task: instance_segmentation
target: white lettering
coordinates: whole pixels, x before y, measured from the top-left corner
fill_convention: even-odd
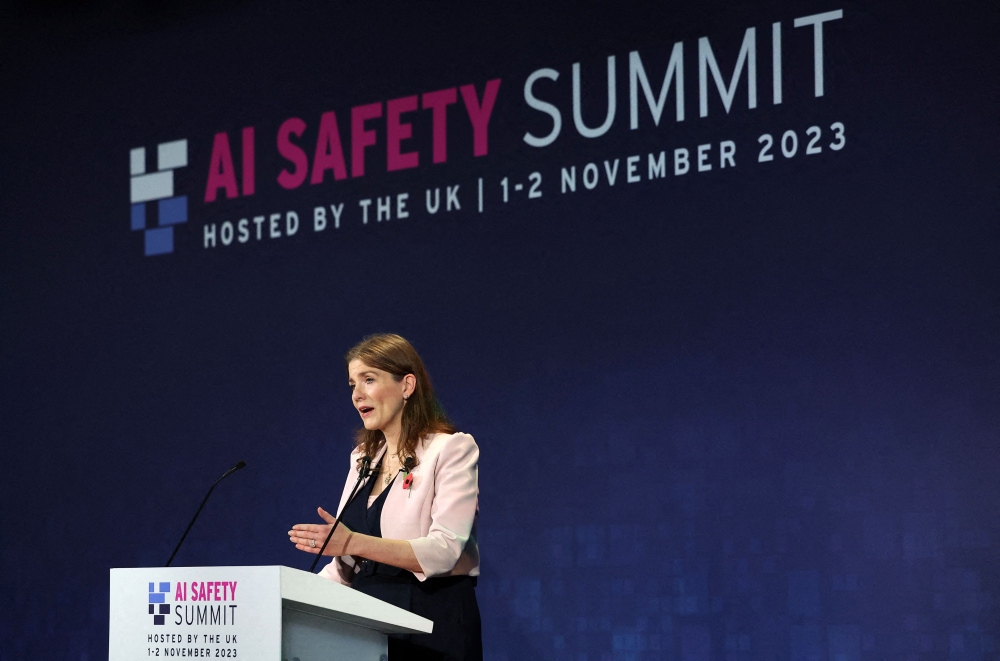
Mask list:
[[[636,155],[627,158],[627,183],[635,183],[640,181],[641,179],[637,172],[638,164],[640,156]]]
[[[620,159],[615,159],[613,168],[609,168],[609,161],[605,160],[604,162],[604,166],[609,185],[610,186],[614,186],[617,174]]]
[[[532,73],[527,79],[524,86],[524,95],[525,101],[529,107],[548,114],[553,119],[553,127],[549,134],[540,138],[526,132],[522,139],[529,145],[535,147],[546,147],[556,140],[561,130],[562,119],[559,109],[554,105],[540,100],[535,97],[532,89],[535,82],[542,77],[554,81],[558,80],[559,73],[552,68],[543,68]]]
[[[431,197],[431,189],[426,189],[426,208],[429,214],[435,214],[438,212],[440,205],[440,189],[436,188],[434,191],[434,201],[432,206]]]
[[[318,232],[322,231],[326,228],[327,222],[326,211],[323,206],[314,207],[314,232]]]
[[[682,42],[675,42],[658,98],[654,100],[652,91],[638,51],[631,51],[629,57],[630,101],[630,129],[638,129],[638,87],[640,84],[654,120],[654,125],[658,126],[671,84],[675,80],[676,121],[684,121],[684,98],[683,55]]]
[[[690,169],[689,154],[688,150],[685,148],[678,148],[674,150],[674,171],[675,175],[682,175],[687,173]]]
[[[339,229],[341,216],[344,208],[344,203],[340,203],[339,205],[330,205],[330,208],[334,216],[334,225],[335,229]]]
[[[711,147],[711,144],[705,144],[703,145],[699,145],[697,149],[698,165],[698,171],[701,172],[712,170],[712,165],[708,162],[708,152]]]
[[[377,209],[377,222],[381,222],[383,219],[387,221],[391,219],[391,196],[386,196],[383,198],[380,197],[376,199]]]
[[[604,135],[610,128],[614,120],[616,109],[615,76],[615,56],[609,56],[607,62],[608,107],[604,123],[596,128],[589,128],[583,123],[582,112],[580,70],[580,63],[572,64],[573,88],[572,92],[573,100],[573,111],[574,123],[581,136],[589,138],[595,138]]]
[[[780,21],[772,24],[772,78],[773,104],[778,105],[782,103],[782,58],[781,25]]]
[[[722,141],[720,144],[720,168],[723,169],[728,166],[725,164],[728,162],[730,167],[735,167],[735,162],[734,157],[736,149],[735,141]]]
[[[561,168],[561,192],[566,193],[567,189],[571,192],[576,192],[576,167],[572,165],[569,171],[565,168]]]
[[[823,23],[843,18],[843,10],[836,10],[794,19],[794,27],[798,28],[808,25],[813,25],[814,29],[814,93],[816,98],[824,95],[823,35]]]
[[[665,177],[666,170],[665,163],[665,152],[661,151],[655,161],[653,153],[648,154],[648,179],[659,178]]]
[[[699,98],[700,116],[705,118],[708,114],[708,85],[707,70],[711,70],[715,83],[723,102],[726,113],[729,113],[738,83],[745,63],[747,67],[748,77],[748,107],[752,109],[756,108],[757,100],[756,77],[756,63],[755,28],[751,27],[746,30],[733,75],[727,89],[707,36],[699,38]]]

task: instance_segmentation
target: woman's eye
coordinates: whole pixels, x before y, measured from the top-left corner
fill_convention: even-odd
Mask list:
[[[374,379],[370,377],[366,379],[366,383],[373,383]]]

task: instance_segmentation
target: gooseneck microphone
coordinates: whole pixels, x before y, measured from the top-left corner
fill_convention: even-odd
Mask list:
[[[210,488],[187,527],[167,562],[164,567],[169,567],[174,558],[199,515],[214,489],[220,482],[233,473],[242,469],[246,466],[246,462],[241,460],[231,468],[224,473]]]
[[[366,454],[361,460],[361,466],[359,472],[359,476],[344,506],[336,518],[324,542],[309,569],[310,573],[314,571],[319,560],[322,556],[325,549],[331,540],[335,530],[340,523],[341,517],[356,496],[361,485],[364,479],[368,477],[371,471],[370,468],[372,458]]]

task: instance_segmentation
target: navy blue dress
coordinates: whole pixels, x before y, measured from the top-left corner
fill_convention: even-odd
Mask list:
[[[444,577],[431,577],[422,582],[412,573],[404,569],[368,560],[360,560],[358,573],[353,580],[352,587],[386,602],[432,620],[434,625],[432,634],[390,634],[388,642],[389,661],[481,661],[483,657],[480,614],[475,594],[476,577],[466,576]],[[397,488],[395,478],[368,508],[367,504],[376,480],[373,476],[360,490],[355,498],[344,510],[341,520],[350,530],[381,538],[381,512],[390,489]],[[377,466],[372,473],[377,476]]]

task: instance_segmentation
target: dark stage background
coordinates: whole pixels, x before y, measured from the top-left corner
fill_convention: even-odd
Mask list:
[[[178,564],[309,564],[286,540],[290,523],[313,520],[316,505],[333,506],[342,486],[355,418],[340,356],[367,332],[401,332],[421,350],[449,415],[481,444],[481,603],[487,659],[729,661],[997,660],[998,518],[998,150],[997,14],[988,3],[776,1],[765,2],[575,3],[229,2],[8,5],[3,9],[0,204],[0,431],[4,453],[0,483],[0,659],[97,659],[107,657],[108,568],[162,565],[210,482],[240,458],[249,466],[219,487],[178,557]],[[471,85],[480,102],[491,80],[501,80],[479,156],[462,89],[447,110],[447,162],[433,163],[431,110],[409,112],[416,168],[387,171],[386,101]],[[290,139],[313,165],[322,113],[335,111],[348,175],[353,171],[351,108],[381,102],[363,175],[281,187],[277,175],[293,165],[278,152],[278,129],[291,117],[306,126]],[[133,149],[145,148],[144,172],[157,172],[157,145],[186,139],[186,165],[173,170],[172,200],[186,195],[185,222],[154,200],[132,204]],[[638,51],[655,97],[676,42],[681,42],[685,119],[676,121],[675,78],[657,126],[640,87],[636,130],[630,129],[630,51]],[[583,138],[573,119],[573,63],[580,63],[583,124],[594,130],[607,117],[607,57],[615,55],[616,112],[606,134]],[[711,69],[714,61],[727,86],[752,26],[757,103],[751,108],[746,57],[728,112]],[[551,116],[526,104],[525,80],[543,67],[560,74],[534,83],[535,96],[559,109],[562,131],[548,147],[527,144],[552,130]],[[822,25],[823,95],[816,96],[814,26],[793,27],[795,19],[841,10]],[[391,197],[390,220],[363,222],[360,200]],[[782,103],[774,104],[773,27],[781,22]],[[242,132],[253,126],[254,184],[247,187]],[[442,189],[439,213],[425,211],[425,190]],[[210,170],[230,184],[205,201]],[[576,167],[576,191],[563,192],[562,170]],[[713,50],[699,76],[699,39],[704,36]],[[689,170],[675,175],[677,149],[687,149]],[[725,140],[736,145],[732,166],[719,159]],[[447,186],[456,186],[460,209],[446,209]],[[233,167],[213,148],[226,134]],[[327,228],[315,232],[316,206],[325,207]],[[396,214],[400,193],[408,193],[408,218]],[[700,112],[700,77],[706,80],[707,117]],[[766,133],[773,161],[757,162]],[[345,204],[338,228],[329,205]],[[301,226],[288,237],[288,210]]]

